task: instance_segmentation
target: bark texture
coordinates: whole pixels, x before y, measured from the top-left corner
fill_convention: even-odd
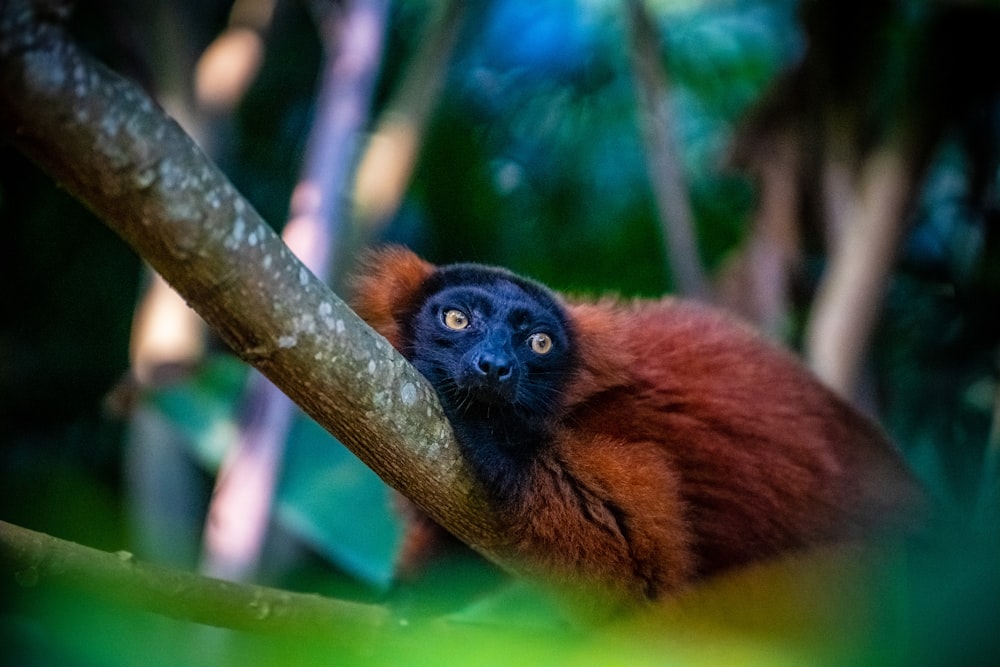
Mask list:
[[[193,142],[140,88],[82,53],[60,26],[66,11],[42,2],[7,0],[0,11],[0,127],[10,140],[73,195],[86,204],[165,278],[241,358],[257,368],[392,486],[403,492],[449,530],[492,559],[501,560],[503,536],[468,471],[431,387],[384,339],[369,328],[289,251],[277,236]]]

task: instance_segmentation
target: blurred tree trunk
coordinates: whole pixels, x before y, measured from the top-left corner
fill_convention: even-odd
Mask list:
[[[435,7],[417,49],[392,98],[381,113],[371,134],[368,138],[358,166],[354,189],[354,216],[359,236],[358,245],[364,245],[367,240],[377,237],[378,233],[398,211],[416,164],[428,123],[445,81],[452,50],[458,38],[468,5],[465,0],[447,0]]]
[[[677,133],[670,105],[668,79],[661,60],[662,41],[654,19],[642,0],[629,0],[626,5],[630,42],[630,59],[638,106],[639,123],[643,138],[648,172],[663,234],[664,252],[679,295],[710,301],[709,286],[701,263],[689,193],[677,140]]]
[[[341,193],[348,192],[359,137],[365,125],[380,61],[388,6],[384,0],[352,0],[340,8],[330,8],[316,19],[325,53],[313,127],[310,131],[302,173],[292,197],[290,216],[281,236],[291,251],[317,276],[327,281],[342,269],[350,236],[348,208]],[[259,566],[286,444],[295,413],[294,403],[263,375],[254,371],[250,375],[239,415],[238,439],[219,471],[205,527],[202,569],[208,575],[239,581],[253,580]]]
[[[742,250],[727,261],[716,278],[716,299],[719,304],[753,322],[767,335],[779,341],[787,340],[789,335],[793,284],[803,262],[799,221],[802,199],[797,180],[802,157],[797,135],[786,129],[770,139],[769,158],[751,160],[746,167],[756,179],[759,197]]]
[[[757,212],[740,257],[731,262],[722,291],[724,303],[745,313],[772,334],[794,309],[792,285],[803,282],[801,257],[808,253],[825,256],[825,266],[815,291],[804,335],[804,354],[819,376],[841,394],[865,404],[862,379],[869,343],[879,319],[882,302],[917,193],[934,151],[950,125],[963,117],[980,92],[972,74],[989,55],[985,26],[995,25],[995,14],[974,5],[931,7],[921,22],[907,22],[902,10],[889,1],[832,3],[809,0],[800,7],[808,51],[798,65],[780,79],[745,122],[738,137],[733,161],[757,178],[760,194]],[[913,48],[894,51],[890,31],[909,30]]]
[[[910,167],[909,154],[897,146],[888,145],[869,157],[840,219],[831,220],[831,224],[839,228],[835,244],[830,249],[826,268],[814,301],[805,339],[805,352],[815,372],[837,392],[849,398],[857,396],[869,342],[876,325],[889,278],[904,231],[910,206],[916,191],[919,176]]]

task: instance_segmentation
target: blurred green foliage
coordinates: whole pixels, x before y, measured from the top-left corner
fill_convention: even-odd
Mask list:
[[[645,168],[619,2],[507,1],[473,3],[404,206],[379,240],[404,242],[434,262],[477,261],[502,264],[570,292],[658,295],[673,290]],[[998,654],[995,631],[1000,625],[997,531],[998,472],[984,463],[996,392],[1000,310],[1000,174],[997,170],[1000,107],[997,90],[985,87],[986,110],[955,129],[935,155],[889,293],[873,353],[870,382],[890,431],[957,524],[978,511],[983,523],[956,532],[954,549],[920,549],[921,558],[886,575],[907,593],[889,605],[912,624],[911,653],[892,655],[892,645],[868,655],[872,664],[984,664]],[[139,261],[120,241],[8,146],[0,146],[0,218],[7,237],[0,258],[0,517],[112,551],[126,542],[121,421],[106,411],[104,398],[127,369],[128,330],[140,281]],[[649,2],[658,16],[703,262],[714,270],[739,246],[756,199],[751,181],[723,166],[739,124],[781,73],[799,62],[805,45],[794,1]],[[314,425],[301,417],[292,435],[278,502],[278,522],[306,548],[280,584],[396,603],[401,609],[468,610],[467,602],[498,586],[496,573],[472,561],[453,561],[422,587],[385,592],[399,535],[385,486]],[[344,642],[358,663],[440,664],[445,658],[458,664],[839,664],[858,655],[810,645],[803,647],[782,637],[681,627],[664,642],[584,641],[536,631],[480,632],[468,618],[461,627],[388,628],[376,647]],[[321,49],[305,3],[279,2],[263,69],[237,112],[218,159],[235,184],[275,226],[284,220],[304,148]],[[58,597],[29,600],[5,617],[2,641],[23,664],[206,664],[216,632]],[[189,382],[144,398],[187,438],[190,457],[209,472],[217,466],[230,435],[244,370],[226,358],[212,357]],[[112,66],[137,75],[158,65],[139,58],[110,1],[76,18],[77,34]],[[394,2],[375,113],[386,103],[416,46],[427,1]],[[326,662],[337,646],[286,645],[246,637],[232,663]],[[933,3],[899,2],[888,42],[889,82]],[[198,27],[197,49],[221,28],[227,3],[213,0],[184,15]],[[524,618],[514,603],[502,619]],[[819,252],[809,256],[809,267],[823,266]]]
[[[436,262],[470,260],[507,265],[561,289],[658,295],[671,289],[639,134],[634,90],[629,73],[627,37],[617,3],[485,3],[485,17],[471,16],[467,24],[487,28],[469,30],[452,67],[450,84],[435,120],[412,190],[411,206],[388,237],[406,242]],[[689,178],[704,260],[714,268],[741,238],[753,197],[747,181],[721,168],[737,119],[800,49],[789,3],[750,2],[670,13],[664,28],[678,133]],[[524,16],[549,16],[536,27]],[[547,31],[560,35],[550,40],[536,33]]]

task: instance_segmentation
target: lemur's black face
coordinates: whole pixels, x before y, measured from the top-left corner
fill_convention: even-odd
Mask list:
[[[423,301],[408,322],[406,355],[435,388],[448,416],[460,437],[477,440],[485,438],[502,449],[520,450],[536,445],[559,407],[560,392],[566,384],[574,362],[571,337],[563,308],[545,289],[499,270],[471,265],[459,265],[442,268],[428,280]]]

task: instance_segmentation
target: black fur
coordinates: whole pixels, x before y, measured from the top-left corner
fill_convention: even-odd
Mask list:
[[[545,447],[551,438],[550,429],[561,407],[561,387],[565,387],[576,363],[572,333],[563,307],[546,288],[499,269],[460,263],[440,269],[427,280],[409,315],[403,318],[404,354],[434,386],[447,416],[472,465],[499,497],[511,497],[509,485],[524,477],[520,472],[529,463],[532,454]],[[449,309],[458,309],[470,319],[468,327],[458,331],[448,328],[442,319]],[[550,335],[553,348],[545,355],[531,350],[530,335],[541,332]]]

